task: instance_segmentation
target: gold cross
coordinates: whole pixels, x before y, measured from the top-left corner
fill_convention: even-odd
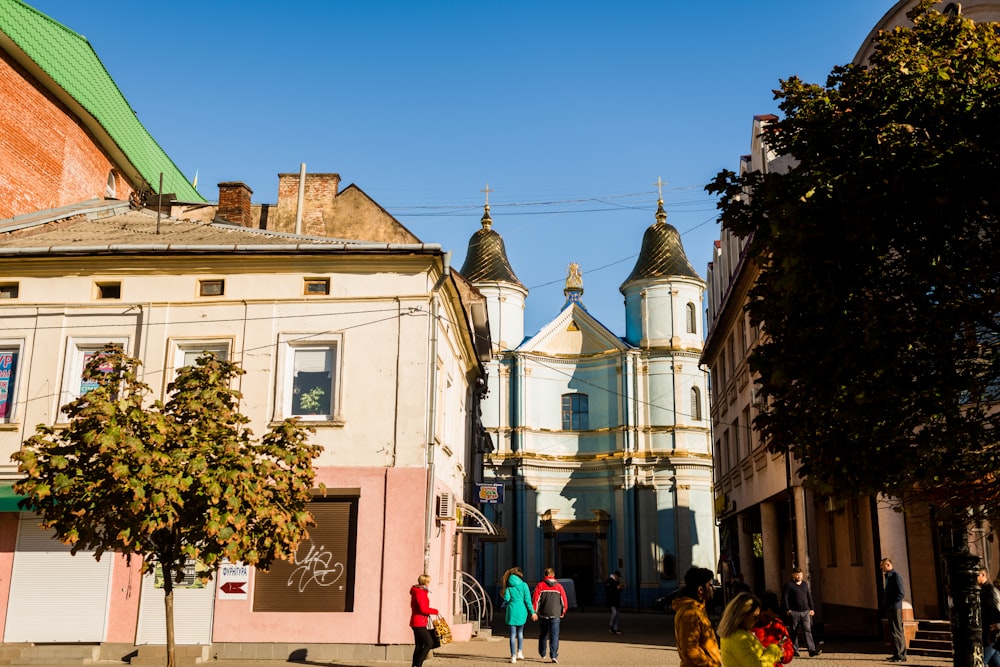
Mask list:
[[[490,189],[488,184],[487,182],[485,189],[484,189],[480,191],[485,193],[485,205],[488,206],[489,204],[489,193],[493,192],[495,190]]]
[[[658,199],[662,200],[662,187],[667,184],[662,181],[660,177],[658,177],[657,182],[653,184],[658,187]]]

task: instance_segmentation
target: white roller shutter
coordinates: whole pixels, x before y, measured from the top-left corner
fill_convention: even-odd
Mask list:
[[[174,588],[174,619],[175,643],[181,645],[193,645],[210,644],[214,609],[214,601],[217,577],[213,577],[204,588]],[[164,592],[162,588],[155,588],[155,576],[151,573],[143,576],[136,644],[166,644],[166,634]]]
[[[107,619],[113,554],[105,554],[99,563],[89,551],[72,556],[68,547],[52,537],[53,532],[39,529],[40,519],[35,514],[21,513],[14,556],[4,641],[47,643],[65,642],[94,643],[103,641]]]

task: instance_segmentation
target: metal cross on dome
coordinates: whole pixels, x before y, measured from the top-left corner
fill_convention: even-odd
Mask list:
[[[480,191],[485,193],[485,205],[488,206],[489,204],[489,194],[495,190],[490,189],[488,183],[486,183],[486,188]]]
[[[658,188],[658,199],[662,200],[662,187],[667,184],[658,176],[657,182],[653,184]]]

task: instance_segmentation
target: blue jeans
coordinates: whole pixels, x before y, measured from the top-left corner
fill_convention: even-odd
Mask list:
[[[514,656],[523,650],[523,637],[524,625],[510,625],[510,645],[511,655]]]
[[[561,617],[539,617],[540,628],[539,643],[539,655],[544,658],[546,654],[547,643],[551,643],[550,657],[554,659],[558,658],[559,634]]]
[[[619,627],[618,623],[619,617],[619,611],[617,606],[611,606],[610,611],[609,630],[618,631]]]
[[[997,667],[1000,663],[1000,653],[991,644],[984,644],[984,664],[988,667]]]

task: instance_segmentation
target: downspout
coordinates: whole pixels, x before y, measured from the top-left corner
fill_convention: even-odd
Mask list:
[[[450,252],[445,252],[442,261],[442,274],[432,288],[430,296],[430,318],[428,374],[428,412],[426,426],[426,457],[427,477],[425,501],[426,517],[425,522],[423,572],[428,574],[430,562],[431,537],[434,517],[435,447],[434,441],[436,429],[437,388],[438,322],[439,313],[438,292],[450,275]]]
[[[32,368],[37,341],[37,332],[39,324],[40,314],[40,308],[36,306],[35,309],[34,325],[31,337],[31,351],[27,368]],[[21,442],[27,439],[26,429],[28,428],[28,420],[19,417],[21,424],[21,433],[20,438]],[[27,411],[27,405],[28,401],[26,400],[22,409],[23,411]],[[24,392],[26,396],[30,396],[30,386],[27,386],[28,391]],[[26,381],[30,383],[31,377],[31,373],[29,372]],[[13,400],[17,401],[17,396],[15,395]],[[18,393],[21,393],[20,388],[17,388]],[[52,421],[57,421],[54,417]]]
[[[304,202],[304,198],[306,171],[306,163],[300,163],[299,181],[298,188],[297,203],[295,223],[295,235],[302,235],[302,222]]]

